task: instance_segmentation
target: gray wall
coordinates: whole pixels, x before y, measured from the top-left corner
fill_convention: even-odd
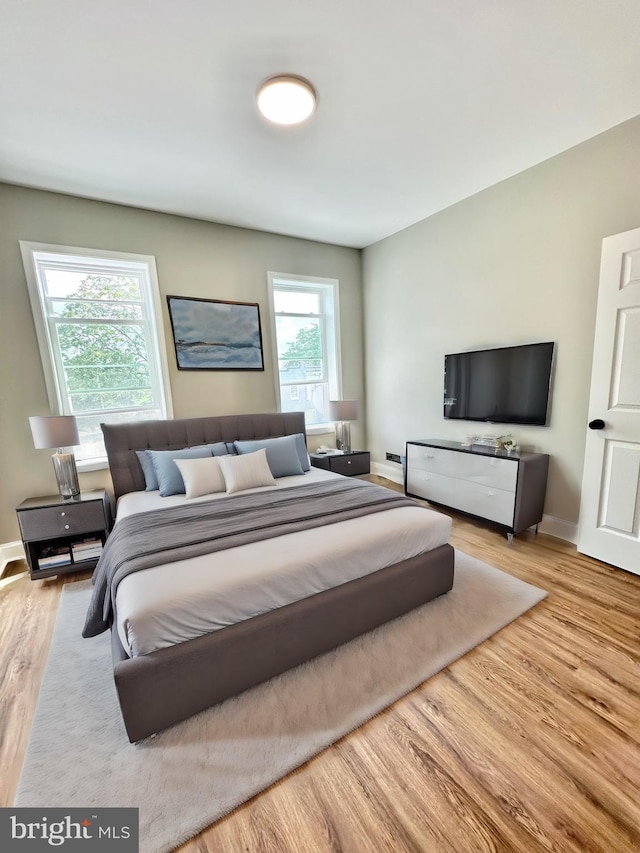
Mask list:
[[[50,413],[18,241],[23,240],[155,255],[163,303],[164,323],[175,417],[276,410],[267,296],[267,270],[340,279],[341,340],[344,396],[363,400],[363,360],[361,252],[335,246],[13,186],[0,183],[0,258],[2,306],[0,314],[0,420],[2,479],[0,494],[0,543],[19,538],[14,508],[24,497],[56,493],[56,487],[49,450],[34,451],[27,416]],[[256,302],[260,305],[266,371],[262,372],[177,372],[165,294]],[[106,471],[80,474],[82,488],[111,484]],[[364,443],[364,419],[353,432],[359,444]],[[334,435],[315,438],[311,446],[332,441]]]
[[[366,249],[363,258],[365,305],[365,359],[368,439],[373,462],[384,463],[384,451],[402,452],[407,439],[435,437],[459,440],[469,433],[514,433],[525,447],[552,455],[545,513],[571,525],[578,520],[601,246],[603,237],[640,226],[640,118],[635,119],[468,199]],[[443,420],[443,357],[446,352],[547,340],[556,341],[556,362],[549,428],[496,426]]]

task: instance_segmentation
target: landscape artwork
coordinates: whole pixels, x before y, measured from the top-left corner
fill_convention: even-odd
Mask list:
[[[259,307],[257,303],[245,303],[184,297],[168,296],[167,298],[174,339],[178,370],[264,370]]]

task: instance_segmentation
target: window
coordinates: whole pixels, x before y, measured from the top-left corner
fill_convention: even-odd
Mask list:
[[[171,417],[171,405],[155,261],[152,257],[20,242],[51,409],[54,414],[76,415],[82,445],[75,451],[79,469],[104,465],[105,455],[100,423]]]
[[[340,397],[340,369],[338,303],[338,280],[269,273],[269,287],[275,357],[278,366],[277,377],[277,389],[280,411],[304,411],[307,428],[319,427],[330,423],[328,401]]]

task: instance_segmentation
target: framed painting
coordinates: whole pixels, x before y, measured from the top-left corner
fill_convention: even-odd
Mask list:
[[[178,370],[264,370],[264,366],[259,308],[258,304],[173,296],[166,296],[173,334]]]

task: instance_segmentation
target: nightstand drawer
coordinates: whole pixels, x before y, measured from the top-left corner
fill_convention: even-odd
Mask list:
[[[331,457],[330,462],[331,471],[340,474],[348,476],[355,476],[369,473],[370,467],[370,454],[364,453],[339,455]]]
[[[23,540],[41,540],[106,529],[107,525],[103,501],[98,500],[74,504],[70,503],[63,505],[22,510],[17,513]]]

